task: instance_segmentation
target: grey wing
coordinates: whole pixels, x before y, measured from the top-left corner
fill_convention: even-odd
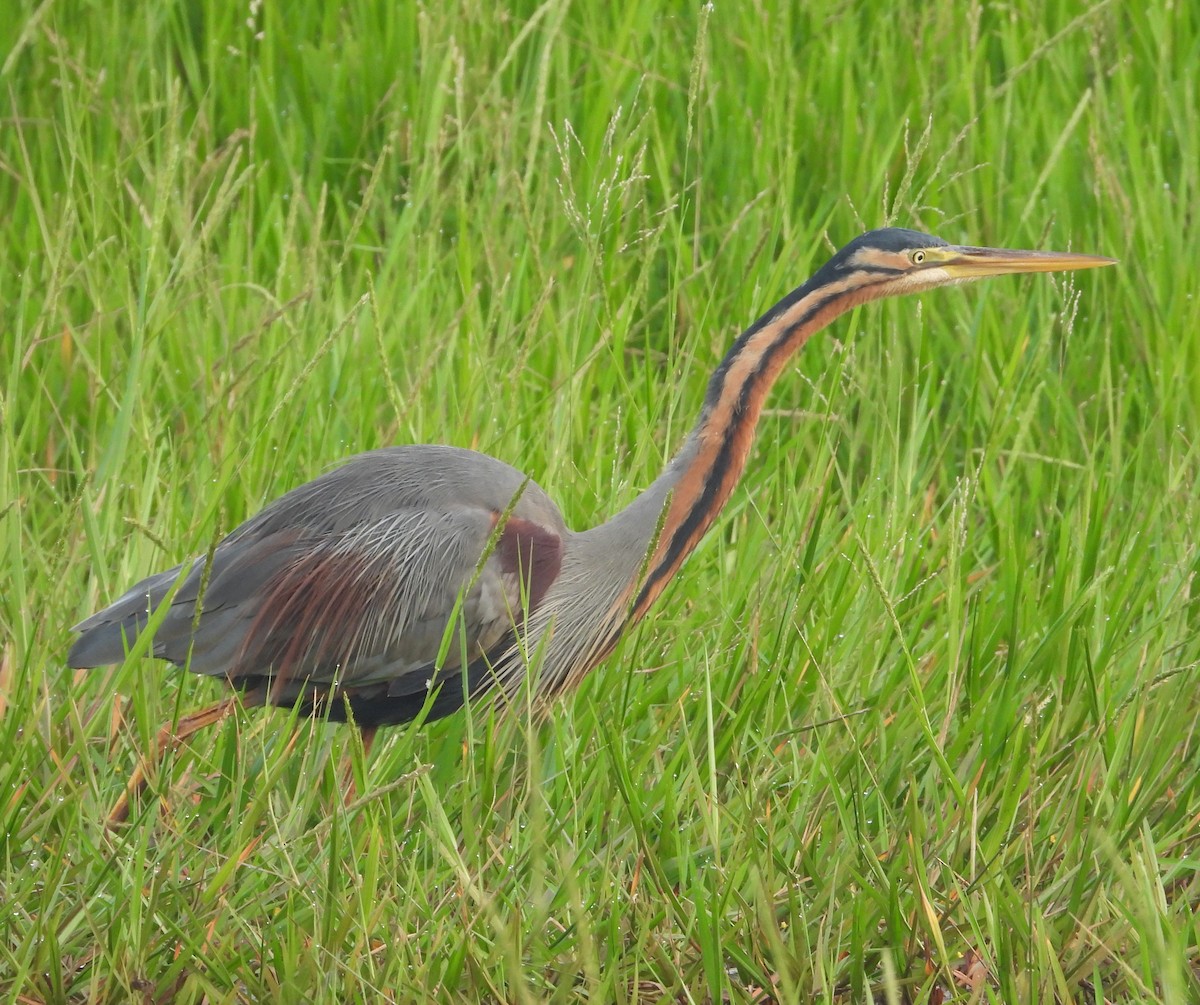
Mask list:
[[[91,668],[120,662],[164,601],[178,585],[153,642],[151,655],[183,664],[191,640],[196,603],[206,584],[226,586],[237,597],[250,597],[272,577],[279,574],[300,550],[284,542],[285,535],[275,534],[255,541],[237,552],[228,547],[233,537],[219,545],[210,568],[199,558],[143,579],[110,605],[72,627],[79,635],[68,654],[68,665],[77,668]],[[216,635],[228,619],[223,610],[206,607],[202,623],[208,635]]]
[[[245,682],[267,677],[282,685],[276,697],[298,696],[305,687],[385,685],[388,694],[416,693],[426,687],[453,618],[457,620],[442,666],[450,669],[499,645],[523,611],[533,610],[560,570],[565,527],[543,492],[508,466],[481,455],[444,448],[403,448],[366,455],[286,496],[234,532],[216,550],[207,576],[202,559],[189,567],[154,637],[153,654],[199,672]],[[70,654],[71,666],[95,666],[122,660],[125,649],[180,579],[182,566],[143,581],[108,608],[75,627],[81,634]]]

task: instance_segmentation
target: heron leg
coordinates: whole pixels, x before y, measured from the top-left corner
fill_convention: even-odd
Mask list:
[[[265,701],[265,692],[248,692],[243,695],[233,695],[180,719],[175,723],[168,723],[160,729],[157,740],[157,750],[152,757],[142,759],[126,784],[125,791],[110,811],[106,820],[106,826],[111,829],[123,824],[128,818],[131,802],[146,789],[150,769],[156,768],[168,750],[176,749],[195,733],[207,726],[220,722],[235,711],[239,704],[248,707],[260,705]]]

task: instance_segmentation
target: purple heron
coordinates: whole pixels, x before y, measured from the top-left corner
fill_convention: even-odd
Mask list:
[[[476,451],[416,444],[367,452],[281,497],[230,533],[212,553],[143,580],[109,606],[78,624],[68,663],[78,669],[119,663],[153,616],[159,617],[150,648],[152,656],[228,683],[247,705],[281,705],[359,725],[368,744],[378,726],[442,717],[489,693],[513,696],[528,679],[539,700],[569,689],[610,653],[623,633],[642,618],[718,516],[743,472],[765,399],[789,358],[816,332],[850,309],[869,301],[1002,274],[1079,270],[1115,264],[1110,258],[1079,254],[962,247],[907,229],[882,229],[863,234],[838,251],[812,278],[769,309],[738,338],[712,375],[697,422],[661,475],[611,520],[582,532],[570,530],[546,492],[511,466]],[[236,695],[162,728],[158,755],[236,708]],[[131,798],[145,786],[145,764],[137,769],[109,822],[124,820]]]

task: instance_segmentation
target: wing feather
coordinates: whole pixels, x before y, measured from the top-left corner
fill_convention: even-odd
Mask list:
[[[315,701],[335,688],[365,702],[392,695],[405,709],[420,708],[448,629],[459,633],[440,668],[443,680],[459,672],[465,657],[471,681],[484,681],[490,656],[510,650],[515,626],[537,607],[560,572],[567,531],[546,493],[514,469],[487,456],[451,447],[389,448],[363,455],[282,497],[231,533],[214,551],[210,565],[200,558],[142,581],[107,608],[80,623],[69,662],[78,668],[117,662],[160,605],[169,604],[153,642],[153,654],[202,674],[224,677],[242,687],[272,682],[272,698],[285,704],[307,696]],[[481,562],[499,520],[505,521],[489,555]],[[446,696],[445,711],[455,708],[453,696]],[[395,709],[380,713],[397,722]]]

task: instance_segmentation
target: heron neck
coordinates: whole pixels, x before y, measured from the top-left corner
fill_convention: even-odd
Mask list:
[[[811,336],[841,314],[872,297],[870,289],[846,289],[820,271],[813,279],[787,296],[756,321],[736,341],[710,379],[705,401],[697,422],[661,475],[622,511],[587,535],[592,543],[615,554],[636,555],[635,567],[628,572],[634,588],[627,599],[631,625],[642,617],[720,514],[744,471],[765,400],[787,362]]]

